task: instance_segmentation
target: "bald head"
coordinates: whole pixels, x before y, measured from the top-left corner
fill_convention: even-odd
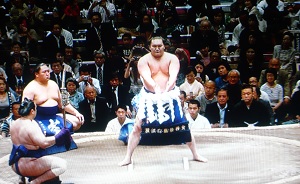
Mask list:
[[[269,60],[269,65],[268,66],[269,68],[273,68],[277,70],[279,70],[280,66],[280,60],[276,58],[273,58]]]

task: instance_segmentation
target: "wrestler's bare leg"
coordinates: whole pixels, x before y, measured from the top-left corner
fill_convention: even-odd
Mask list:
[[[66,117],[67,121],[72,123],[73,125],[73,130],[74,132],[78,130],[78,128],[79,130],[82,124],[76,116],[70,114],[66,114]],[[63,116],[60,112],[59,114],[56,114],[59,116],[63,118]]]
[[[127,152],[125,158],[117,165],[121,166],[125,166],[131,164],[131,158],[134,150],[137,146],[139,144],[141,132],[143,130],[141,129],[142,121],[137,118],[139,117],[136,117],[135,122],[135,124],[131,133],[129,136],[127,148]]]
[[[206,162],[209,160],[204,157],[198,154],[197,150],[196,145],[195,139],[191,131],[191,142],[188,142],[187,144],[191,151],[193,155],[193,160],[201,162]]]
[[[31,184],[42,183],[42,182],[50,180],[60,175],[66,171],[67,165],[65,160],[58,157],[49,156],[45,156],[37,159],[35,158],[21,158],[18,163],[19,170],[22,175],[30,177],[31,176],[36,178],[30,182]],[[15,165],[13,165],[13,169],[15,170]]]

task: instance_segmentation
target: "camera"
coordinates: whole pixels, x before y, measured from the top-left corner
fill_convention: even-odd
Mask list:
[[[83,76],[83,80],[86,81],[89,79],[89,76]]]

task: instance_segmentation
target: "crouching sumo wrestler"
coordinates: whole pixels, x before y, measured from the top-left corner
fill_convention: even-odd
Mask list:
[[[143,82],[144,88],[141,90],[138,102],[138,111],[133,129],[129,137],[128,142],[127,152],[124,160],[119,163],[120,166],[124,166],[130,164],[133,151],[139,143],[149,145],[162,145],[187,143],[193,155],[193,159],[197,161],[205,162],[208,160],[197,153],[195,140],[189,129],[188,124],[181,109],[179,97],[179,90],[175,85],[180,66],[178,58],[174,55],[163,51],[165,50],[162,37],[152,37],[150,44],[150,50],[151,52],[141,57],[138,63],[138,69]]]
[[[54,145],[55,144],[60,145],[64,145],[68,151],[71,143],[71,136],[70,132],[67,128],[63,128],[54,136],[50,136],[46,137],[41,130],[38,123],[34,119],[36,115],[36,106],[34,102],[25,98],[20,107],[19,113],[22,117],[12,123],[10,128],[11,138],[13,145],[12,151],[9,160],[9,164],[12,168],[14,172],[21,176],[29,177],[31,184],[41,183],[47,181],[51,181],[51,183],[60,183],[58,176],[66,171],[66,160],[53,156],[48,156],[45,150],[46,148]]]

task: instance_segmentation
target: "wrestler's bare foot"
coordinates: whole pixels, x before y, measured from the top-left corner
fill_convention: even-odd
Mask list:
[[[197,155],[192,159],[199,162],[204,162],[204,163],[208,162],[208,159],[200,155]]]
[[[126,166],[132,163],[131,158],[125,158],[124,160],[118,163],[118,164],[120,167],[125,166]]]

